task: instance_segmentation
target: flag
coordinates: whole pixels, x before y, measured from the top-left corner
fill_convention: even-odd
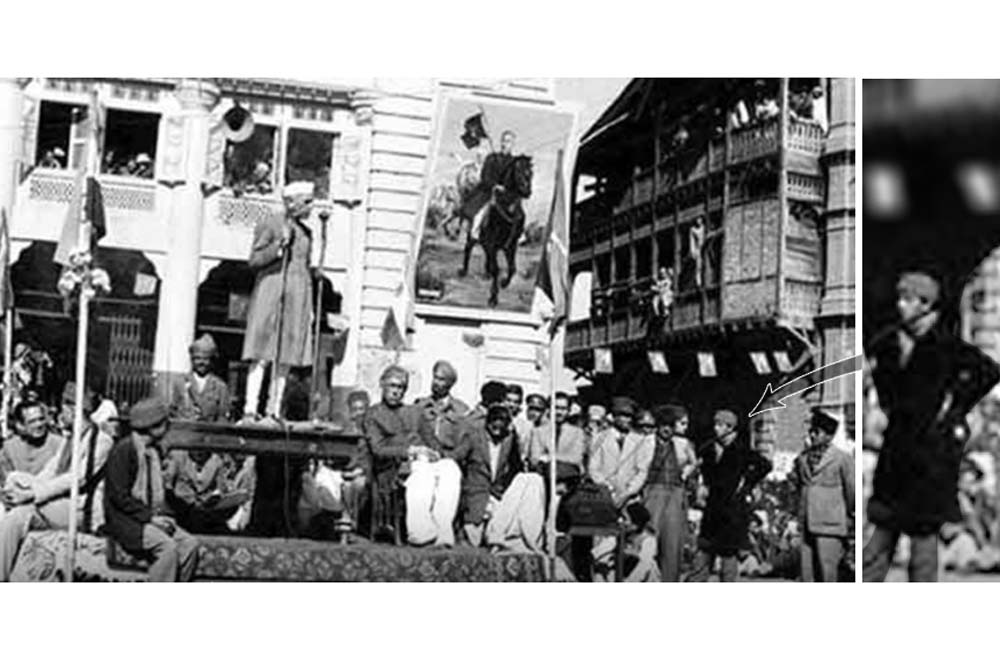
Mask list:
[[[13,305],[13,291],[10,278],[9,262],[10,260],[10,239],[6,213],[6,209],[0,207],[0,316],[5,316],[7,312]]]
[[[608,348],[595,348],[594,353],[594,369],[596,373],[607,374],[614,374],[613,363],[613,357],[612,350]]]
[[[568,262],[568,223],[569,217],[567,208],[566,185],[563,172],[563,151],[558,151],[556,159],[556,176],[552,207],[545,233],[546,242],[541,255],[532,311],[548,322],[549,336],[553,336],[561,323],[566,320],[569,301]]]
[[[786,351],[775,351],[773,354],[778,370],[783,373],[791,372],[793,370],[793,366]]]
[[[83,219],[91,223],[91,252],[106,232],[106,221],[103,195],[99,181],[94,176],[95,171],[94,162],[101,149],[103,132],[103,117],[101,107],[95,90],[88,108],[73,110],[73,136],[85,138],[83,151],[78,152],[79,158],[76,165],[76,175],[73,181],[69,206],[53,261],[64,266],[69,266],[69,255],[79,246],[79,226],[81,222],[81,206],[83,206]],[[86,194],[86,202],[82,201],[84,190]]]
[[[699,367],[699,373],[701,377],[717,377],[717,372],[714,355],[710,352],[698,352],[697,354]]]
[[[750,352],[750,357],[756,371],[760,375],[769,375],[772,371],[768,358],[765,352]]]
[[[479,113],[467,118],[464,122],[464,132],[460,137],[462,142],[467,149],[472,149],[478,146],[482,140],[489,137],[485,129],[484,122],[484,113]]]
[[[381,329],[381,338],[384,348],[397,351],[405,349],[407,341],[406,335],[408,330],[412,328],[412,315],[411,310],[412,300],[409,295],[408,282],[408,272],[404,272],[403,278],[396,289]]]
[[[648,351],[647,354],[650,365],[653,372],[659,374],[669,374],[669,367],[665,358],[665,354],[661,351]]]

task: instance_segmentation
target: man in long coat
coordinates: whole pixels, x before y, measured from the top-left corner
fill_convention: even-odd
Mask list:
[[[280,349],[275,390],[270,398],[270,414],[278,414],[289,368],[312,365],[312,333],[311,318],[312,280],[309,267],[312,243],[311,232],[306,222],[311,212],[314,187],[311,183],[297,182],[288,185],[284,190],[286,214],[285,219],[268,218],[259,223],[255,230],[249,265],[256,275],[247,313],[247,324],[242,357],[252,363],[247,382],[247,392],[244,414],[249,417],[258,415],[259,396],[266,366],[274,361]]]
[[[954,337],[940,325],[938,310],[942,301],[940,281],[925,271],[903,272],[897,284],[897,306],[902,324],[895,337],[885,338],[870,351],[872,371],[881,406],[889,418],[874,476],[873,493],[868,505],[868,519],[876,526],[863,551],[863,577],[865,581],[883,581],[888,572],[900,534],[910,536],[909,580],[914,581],[936,581],[938,573],[938,532],[944,522],[961,521],[957,487],[961,460],[968,431],[965,416],[1000,379],[1000,367],[978,349]]]
[[[771,471],[772,463],[760,453],[751,448],[738,428],[738,416],[730,410],[718,410],[714,418],[715,439],[706,445],[702,452],[702,474],[708,490],[707,504],[702,519],[694,568],[689,581],[707,581],[716,557],[721,561],[720,579],[724,582],[738,580],[737,553],[749,547],[748,535],[750,508],[748,497],[753,488]]]
[[[500,150],[490,153],[484,160],[478,184],[467,199],[463,202],[463,216],[473,221],[471,232],[472,238],[478,239],[484,216],[488,205],[492,200],[495,189],[503,187],[500,182],[513,160],[513,150],[516,139],[515,133],[508,129],[501,134]]]

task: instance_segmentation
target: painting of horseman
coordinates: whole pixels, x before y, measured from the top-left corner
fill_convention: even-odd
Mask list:
[[[431,173],[426,201],[421,220],[421,240],[416,279],[417,302],[441,305],[529,312],[554,190],[557,155],[566,153],[575,127],[575,114],[562,109],[457,97],[445,98],[431,153]]]

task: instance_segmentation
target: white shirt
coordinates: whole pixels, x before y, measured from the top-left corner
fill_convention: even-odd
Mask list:
[[[193,373],[192,376],[194,385],[198,393],[203,393],[208,377],[207,375],[203,376]]]
[[[490,439],[489,446],[490,465],[491,473],[491,479],[495,479],[497,474],[501,446],[503,442],[494,442]]]

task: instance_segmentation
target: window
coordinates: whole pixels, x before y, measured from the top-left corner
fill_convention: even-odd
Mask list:
[[[224,160],[225,179],[224,186],[232,188],[235,194],[249,193],[264,194],[272,194],[274,187],[274,166],[276,127],[255,124],[253,134],[245,141],[237,144],[227,141]]]
[[[614,278],[616,282],[627,281],[630,277],[631,270],[630,257],[630,247],[622,247],[616,248],[614,257],[615,263],[615,274]]]
[[[327,199],[329,195],[330,178],[334,133],[293,128],[288,131],[288,141],[285,171],[285,184],[300,181],[307,181],[315,184],[315,195],[317,199]]]
[[[159,114],[117,109],[107,109],[105,123],[104,149],[101,169],[102,173],[149,179],[153,178],[160,118]]]
[[[636,257],[637,261],[636,272],[636,277],[640,279],[649,278],[653,275],[651,266],[652,260],[652,245],[650,239],[643,239],[636,242]]]
[[[71,151],[71,139],[74,111],[80,110],[84,107],[49,101],[42,101],[40,105],[36,150],[33,163],[38,167],[46,168],[63,169],[70,163]]]

